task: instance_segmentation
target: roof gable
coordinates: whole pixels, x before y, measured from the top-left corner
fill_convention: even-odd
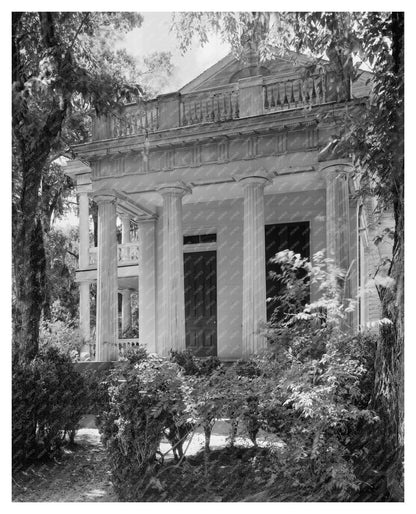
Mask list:
[[[205,89],[208,89],[226,85],[230,83],[236,82],[240,79],[256,75],[273,75],[277,74],[285,76],[295,74],[299,65],[303,65],[311,62],[307,57],[299,54],[291,53],[285,58],[279,57],[266,63],[262,64],[259,68],[237,59],[230,53],[180,89],[182,94],[190,93]]]

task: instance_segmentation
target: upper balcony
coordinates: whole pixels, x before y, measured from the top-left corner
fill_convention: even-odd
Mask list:
[[[305,108],[348,100],[351,92],[345,92],[334,73],[323,72],[306,78],[290,74],[285,77],[281,75],[257,76],[241,79],[236,82],[215,88],[205,89],[185,94],[177,93],[162,95],[155,99],[126,105],[112,115],[94,119],[92,137],[93,141],[113,139],[191,126],[222,122],[283,111]]]

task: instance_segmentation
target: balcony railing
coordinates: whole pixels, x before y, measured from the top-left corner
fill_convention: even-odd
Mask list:
[[[119,358],[126,356],[128,350],[133,350],[139,347],[139,338],[132,338],[130,339],[118,339],[116,345],[118,350],[118,354]],[[88,344],[89,350],[90,358],[91,360],[95,359],[96,349],[96,345],[95,341]]]
[[[324,73],[319,75],[305,79],[293,79],[282,82],[276,81],[263,85],[264,103],[264,112],[273,112],[282,110],[315,105],[326,103],[327,99],[327,77]]]
[[[223,88],[219,90],[209,90],[182,96],[180,102],[180,125],[183,126],[204,123],[224,121],[239,118],[239,98],[237,85],[233,84],[228,88]]]
[[[118,265],[134,265],[138,263],[139,257],[139,248],[137,242],[130,242],[132,243],[119,244],[117,250],[118,261]],[[98,257],[98,251],[97,247],[89,248],[89,267],[97,267]]]
[[[227,121],[249,116],[261,115],[284,110],[301,108],[344,100],[349,96],[349,91],[342,93],[340,82],[333,73],[324,72],[308,77],[293,76],[283,79],[277,76],[255,77],[240,80],[236,83],[182,95],[178,93],[163,95],[151,101],[142,101],[124,106],[120,112],[116,112],[111,116],[95,119],[93,131],[93,140],[111,139],[149,133],[157,131],[194,125]]]

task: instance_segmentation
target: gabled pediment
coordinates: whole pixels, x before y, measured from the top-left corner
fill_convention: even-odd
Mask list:
[[[238,82],[238,80],[252,76],[261,75],[265,76],[272,75],[281,75],[285,77],[297,74],[299,67],[310,62],[307,57],[299,54],[291,53],[285,58],[279,57],[271,61],[264,63],[258,66],[239,60],[230,53],[179,90],[183,94],[195,92],[201,90],[224,86],[228,84]]]

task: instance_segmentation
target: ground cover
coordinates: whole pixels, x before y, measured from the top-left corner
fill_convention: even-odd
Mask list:
[[[273,478],[268,467],[268,448],[261,447],[265,442],[260,440],[260,446],[257,450],[245,438],[237,438],[237,448],[227,448],[227,423],[217,422],[211,438],[211,451],[207,461],[203,458],[204,435],[199,431],[195,433],[189,443],[185,444],[187,459],[179,466],[175,465],[169,445],[166,441],[162,442],[160,450],[164,457],[164,463],[160,470],[164,474],[170,484],[168,489],[159,489],[157,478],[146,494],[144,501],[158,502],[163,501],[224,501],[242,501],[247,498],[251,501],[267,501],[263,491],[257,500],[256,494],[265,489]],[[63,449],[62,454],[54,460],[33,465],[25,470],[20,471],[13,476],[12,495],[13,502],[118,502],[113,489],[105,450],[101,442],[98,430],[94,428],[82,428],[77,433],[74,445]],[[180,487],[183,478],[187,478],[187,487]],[[233,470],[233,481],[230,480],[230,470]],[[87,421],[86,426],[92,426]]]

